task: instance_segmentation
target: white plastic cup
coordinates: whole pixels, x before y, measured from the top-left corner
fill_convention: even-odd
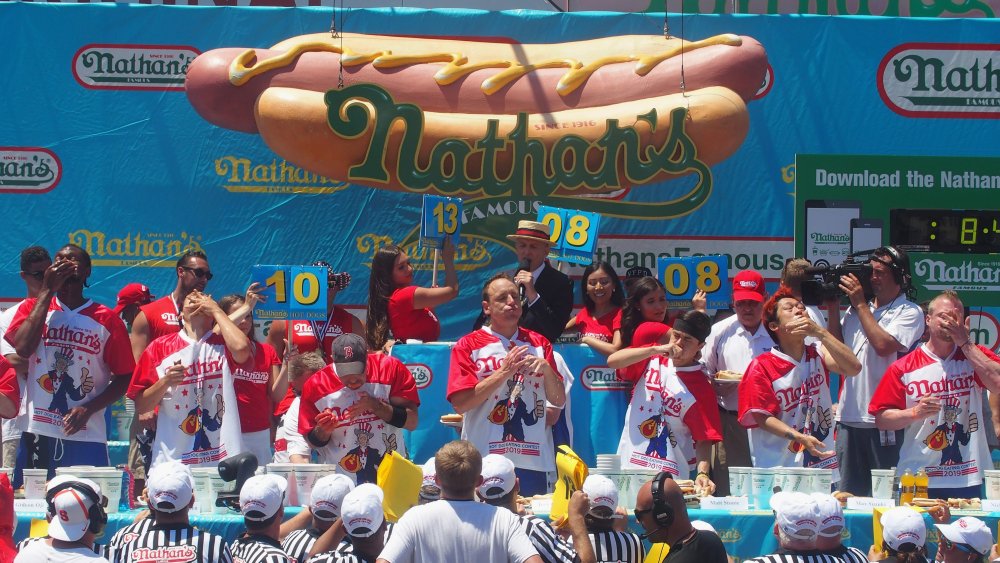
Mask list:
[[[985,482],[986,498],[990,500],[1000,500],[1000,471],[996,470],[984,470]]]
[[[770,499],[773,494],[774,480],[776,469],[772,468],[752,468],[751,486],[752,494],[754,499],[755,507],[760,510],[768,510],[770,506],[769,503]]]
[[[214,505],[215,497],[213,493],[211,479],[212,475],[218,473],[217,468],[191,468],[194,485],[194,493],[195,503],[192,510],[196,513],[203,514],[211,513]]]
[[[311,500],[311,492],[315,482],[324,475],[328,471],[326,467],[321,464],[299,464],[294,470],[294,477],[296,492],[296,504],[303,507],[310,506]]]
[[[266,465],[266,470],[268,474],[275,474],[285,479],[287,483],[285,498],[284,497],[283,506],[296,506],[298,498],[295,475],[295,466],[305,464],[279,463],[270,463]]]
[[[891,499],[893,495],[893,483],[895,472],[890,469],[872,469],[871,473],[872,484],[871,488],[872,492],[872,497],[878,499]],[[997,484],[1000,485],[1000,479]]]
[[[26,499],[44,499],[46,491],[47,469],[23,469],[24,492]]]
[[[116,468],[105,467],[107,468],[97,468],[90,471],[87,477],[95,481],[102,488],[102,494],[109,500],[105,511],[109,514],[117,513],[121,502],[122,488],[122,479],[123,471]]]
[[[808,468],[799,468],[786,468],[786,476],[782,490],[787,491],[791,491],[807,493],[813,492],[812,473]]]
[[[825,468],[812,468],[813,492],[816,492],[826,494],[830,494],[832,490],[832,480],[833,470]]]
[[[219,492],[231,491],[235,484],[234,482],[226,482],[218,473],[217,468],[210,477],[211,490],[210,497],[211,513],[216,514],[227,514],[229,510],[227,507],[221,507],[214,505]]]
[[[730,495],[736,497],[746,496],[751,498],[751,484],[752,468],[748,467],[729,467]]]

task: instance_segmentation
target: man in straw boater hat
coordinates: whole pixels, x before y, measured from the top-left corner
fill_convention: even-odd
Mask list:
[[[553,244],[550,240],[549,224],[523,220],[518,223],[516,232],[506,236],[513,242],[518,261],[518,268],[514,276],[514,282],[518,286],[522,300],[522,314],[519,324],[523,327],[541,334],[554,343],[562,333],[569,319],[573,305],[573,288],[571,280],[564,274],[549,265],[546,259]]]

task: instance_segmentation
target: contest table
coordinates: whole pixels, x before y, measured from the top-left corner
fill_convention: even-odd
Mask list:
[[[690,520],[702,520],[712,524],[719,534],[729,555],[735,557],[738,561],[774,552],[778,546],[773,534],[774,518],[772,512],[755,510],[737,511],[688,509]],[[226,514],[196,514],[191,516],[192,524],[204,531],[222,536],[230,543],[244,531],[243,518],[236,512],[232,511]],[[846,527],[842,537],[844,544],[859,548],[866,553],[873,542],[872,516],[871,512],[845,510]],[[104,536],[97,541],[104,544],[119,529],[132,523],[139,511],[133,510],[109,515],[109,520]],[[16,542],[28,537],[32,519],[44,519],[44,514],[18,512],[14,540]],[[963,515],[972,515],[984,520],[995,533],[1000,519],[1000,513],[988,513],[968,511],[954,511],[953,520]],[[938,535],[929,516],[924,514],[928,531],[927,544],[932,556],[936,550]],[[629,528],[636,533],[644,532],[635,519],[634,514],[629,513]],[[285,520],[300,512],[300,507],[286,507]],[[548,519],[548,514],[538,514],[541,518]]]

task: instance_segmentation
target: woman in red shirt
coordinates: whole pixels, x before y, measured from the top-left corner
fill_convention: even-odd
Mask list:
[[[459,290],[458,280],[454,265],[455,252],[450,238],[446,238],[442,252],[445,271],[444,286],[427,288],[413,285],[413,269],[406,251],[395,245],[384,245],[376,253],[372,262],[369,290],[366,335],[369,347],[373,351],[384,350],[391,336],[396,341],[404,342],[409,339],[427,342],[437,340],[440,335],[440,324],[432,309],[457,297]]]
[[[622,344],[621,329],[622,314],[621,309],[624,298],[624,292],[620,279],[611,265],[597,260],[586,267],[581,278],[580,288],[584,308],[566,324],[566,330],[577,329],[580,335],[580,342],[586,344],[596,351],[606,356],[620,349]]]
[[[252,356],[248,361],[235,367],[233,377],[243,440],[244,450],[254,453],[261,465],[269,463],[273,456],[272,452],[271,415],[275,405],[282,400],[288,389],[288,381],[286,367],[278,357],[273,347],[265,343],[256,342],[253,331],[253,310],[258,298],[252,289],[247,291],[247,297],[236,294],[226,296],[219,300],[219,306],[248,337],[250,341]]]
[[[621,332],[623,347],[637,347],[652,344],[666,344],[670,327],[665,323],[668,307],[664,285],[654,277],[643,277],[634,283],[622,309]]]

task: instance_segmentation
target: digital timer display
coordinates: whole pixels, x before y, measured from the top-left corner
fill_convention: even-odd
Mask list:
[[[1000,211],[996,210],[899,209],[892,209],[890,213],[890,241],[894,244],[927,247],[930,252],[987,254],[1000,252]]]

